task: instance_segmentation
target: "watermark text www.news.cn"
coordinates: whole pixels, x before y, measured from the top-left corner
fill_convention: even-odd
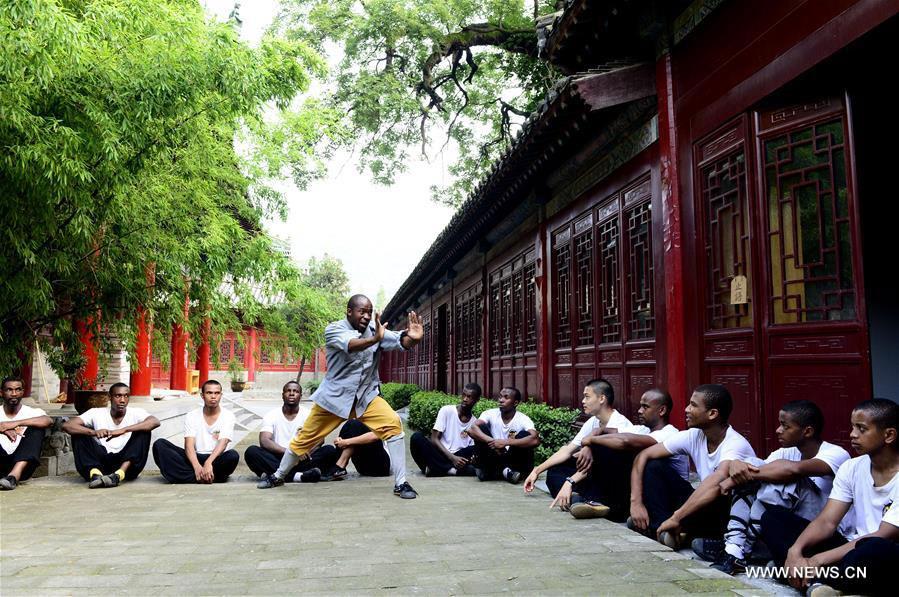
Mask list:
[[[824,580],[849,579],[865,579],[867,575],[866,567],[847,567],[843,569],[837,566],[816,567],[750,566],[746,568],[746,573],[749,578],[753,578],[777,580],[785,580],[798,577],[802,578]]]

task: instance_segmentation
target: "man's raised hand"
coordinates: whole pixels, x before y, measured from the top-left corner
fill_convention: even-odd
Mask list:
[[[421,317],[416,314],[417,313],[413,311],[409,313],[409,323],[406,334],[410,339],[416,342],[420,341],[423,337],[423,326]]]
[[[375,322],[375,337],[379,343],[383,339],[388,328],[386,323],[382,324],[380,318],[380,312],[376,311],[374,316]]]

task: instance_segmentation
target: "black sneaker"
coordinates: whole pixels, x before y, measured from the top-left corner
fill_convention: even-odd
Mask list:
[[[300,478],[300,482],[305,483],[316,483],[320,481],[322,477],[321,469],[315,467],[301,473]]]
[[[746,572],[746,563],[743,559],[738,559],[729,554],[725,553],[719,560],[712,564],[711,568],[721,571],[732,576]]]
[[[516,484],[520,481],[522,476],[521,472],[506,468],[503,472],[502,477],[507,481],[512,484]]]
[[[266,474],[257,484],[257,489],[266,489],[283,486],[285,481],[281,478],[279,478],[272,474]]]
[[[101,487],[106,488],[117,487],[120,483],[121,480],[117,474],[113,473],[114,474],[105,475],[101,477]]]
[[[344,468],[337,465],[334,465],[326,471],[322,473],[321,477],[321,481],[326,482],[343,480],[347,475],[347,470]]]
[[[490,477],[489,473],[483,468],[475,468],[475,474],[479,481],[489,481]]]
[[[94,474],[89,481],[88,488],[91,489],[99,488],[103,487],[103,475],[98,474]]]
[[[695,554],[702,560],[710,562],[716,562],[723,557],[725,541],[722,539],[702,538],[697,538],[692,541],[691,546]]]
[[[417,493],[408,482],[405,482],[400,485],[396,485],[394,488],[394,494],[403,499],[415,499],[418,495]]]
[[[0,490],[7,491],[16,489],[18,482],[16,478],[12,474],[0,479]]]
[[[468,464],[461,468],[457,470],[457,476],[476,476],[476,469],[472,465]]]

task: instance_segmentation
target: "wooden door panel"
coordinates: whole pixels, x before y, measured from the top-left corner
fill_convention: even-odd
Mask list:
[[[726,386],[732,397],[734,406],[730,421],[731,426],[747,438],[758,451],[762,445],[762,439],[760,431],[761,420],[759,414],[760,406],[755,397],[757,395],[756,372],[754,367],[750,365],[726,365],[717,363],[709,366],[709,382]]]

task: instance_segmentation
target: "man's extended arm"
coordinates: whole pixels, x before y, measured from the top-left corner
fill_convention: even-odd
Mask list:
[[[733,487],[754,481],[779,484],[790,483],[802,477],[819,477],[834,476],[833,470],[827,462],[816,458],[799,461],[792,461],[780,459],[760,466],[756,466],[740,461],[729,461],[729,477],[721,482],[720,487],[723,492],[730,491]]]
[[[337,448],[342,448],[371,443],[379,440],[379,436],[371,431],[360,435],[349,438],[343,438],[339,437],[334,440],[334,443]]]
[[[552,467],[566,462],[574,453],[579,447],[571,442],[562,447],[542,463],[535,467],[525,480],[524,485],[524,491],[530,493],[533,489],[535,483],[540,474]]]
[[[618,433],[588,436],[584,440],[583,445],[600,445],[617,450],[639,451],[653,446],[658,443],[651,435],[646,435],[623,432],[624,433]]]
[[[449,460],[457,470],[461,467],[465,466],[470,461],[466,458],[457,456],[448,450],[441,441],[442,435],[443,432],[433,428],[429,439],[432,445]]]
[[[829,499],[821,513],[810,523],[788,550],[785,565],[788,570],[815,566],[804,554],[806,549],[819,544],[831,537],[836,530],[840,522],[851,507],[850,503],[833,499]],[[837,550],[832,550],[817,555],[817,561],[826,565],[838,560],[829,560]],[[796,588],[800,588],[809,582],[807,578],[796,576],[790,579],[790,584]]]
[[[690,495],[684,504],[679,508],[665,521],[657,528],[657,536],[666,531],[679,532],[680,525],[685,518],[711,503],[723,494],[719,484],[727,478],[729,468],[722,462],[717,470],[704,479],[696,489]]]
[[[487,424],[485,420],[477,419],[468,430],[469,437],[476,441],[487,443],[493,440],[493,438],[485,433],[483,431],[480,426]]]
[[[540,443],[539,432],[535,429],[530,429],[526,437],[518,438],[500,439],[492,440],[497,447],[502,447],[506,446],[522,448],[537,447]]]

